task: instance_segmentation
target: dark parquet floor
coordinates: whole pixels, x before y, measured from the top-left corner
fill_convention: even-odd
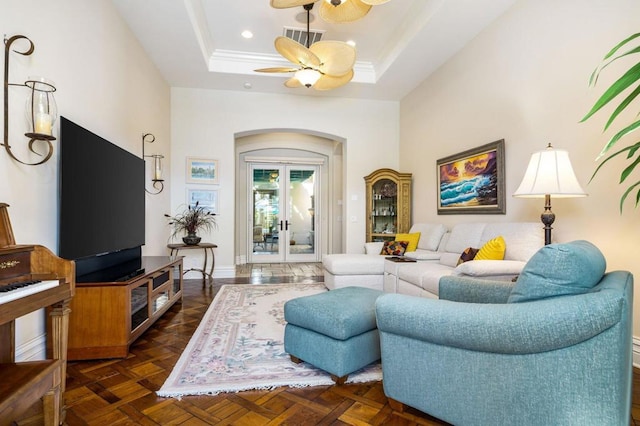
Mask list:
[[[404,413],[395,412],[389,407],[380,382],[352,385],[299,388],[279,388],[269,391],[252,391],[212,396],[191,396],[178,399],[156,397],[155,393],[165,381],[221,285],[226,284],[245,284],[322,281],[322,276],[278,276],[268,273],[263,276],[256,274],[230,279],[215,279],[212,285],[203,286],[200,280],[185,280],[183,303],[174,306],[132,346],[127,359],[69,362],[66,397],[68,425],[251,425],[447,425],[445,423],[409,407]],[[631,425],[640,425],[640,370],[634,369],[634,392]],[[38,417],[36,413],[20,424],[38,424]]]

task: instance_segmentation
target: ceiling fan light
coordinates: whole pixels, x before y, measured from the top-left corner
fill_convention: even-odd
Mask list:
[[[299,70],[295,72],[295,77],[300,83],[308,88],[314,85],[322,75],[319,71],[309,68],[304,68]]]
[[[345,2],[347,0],[324,0],[328,3],[332,5],[337,7],[338,6]]]

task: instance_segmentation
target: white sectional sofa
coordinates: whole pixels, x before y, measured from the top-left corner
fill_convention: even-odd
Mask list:
[[[395,263],[385,260],[386,256],[372,253],[380,253],[382,243],[366,243],[367,254],[339,254],[327,255],[323,260],[325,284],[329,290],[347,286],[362,286],[390,292],[437,298],[439,278],[445,275],[459,275],[483,278],[510,280],[517,276],[528,259],[540,248],[544,245],[544,235],[540,223],[467,223],[455,225],[449,232],[443,224],[415,224],[409,232],[422,232],[416,252],[407,252],[404,256],[416,259],[416,263]],[[462,252],[469,247],[478,248],[497,236],[502,236],[506,244],[505,260],[474,260],[456,266]]]
[[[329,290],[349,286],[359,286],[382,290],[386,255],[380,255],[383,242],[365,243],[365,254],[332,254],[324,256],[323,261],[325,285]],[[417,250],[412,254],[425,258],[436,259],[440,257],[437,251],[443,237],[448,230],[443,224],[424,224],[415,224],[410,228],[410,233],[421,232]]]

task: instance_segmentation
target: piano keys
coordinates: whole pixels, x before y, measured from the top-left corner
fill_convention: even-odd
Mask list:
[[[29,281],[19,282],[0,286],[0,304],[6,303],[49,289],[53,288],[59,285],[59,280],[31,280]]]

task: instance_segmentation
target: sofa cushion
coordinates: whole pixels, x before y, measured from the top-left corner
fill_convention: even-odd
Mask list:
[[[443,254],[441,252],[426,250],[419,249],[413,252],[406,252],[404,257],[410,258],[416,260],[439,260]]]
[[[459,265],[453,270],[452,275],[459,276],[488,277],[496,278],[506,276],[510,280],[518,276],[526,264],[527,262],[511,260],[487,260],[477,261],[473,260]]]
[[[395,241],[405,241],[409,243],[406,249],[407,252],[411,252],[416,250],[417,248],[421,233],[419,231],[414,233],[400,233],[395,235]]]
[[[409,242],[405,241],[385,241],[382,249],[380,253],[381,255],[400,256],[404,255],[404,254],[407,249]]]
[[[365,254],[380,254],[381,251],[384,245],[384,241],[378,241],[374,242],[369,242],[365,243]]]
[[[518,278],[507,303],[517,303],[559,296],[586,293],[600,281],[606,270],[606,260],[598,248],[588,241],[581,240],[562,244],[551,244],[543,247],[528,261]]]
[[[385,257],[376,253],[375,255],[363,254],[331,254],[323,256],[323,268],[333,275],[384,275],[384,267]]]
[[[409,232],[412,233],[420,232],[420,237],[417,248],[425,250],[434,251],[438,250],[443,236],[444,236],[448,229],[442,224],[415,223],[411,228]]]
[[[506,246],[504,238],[501,235],[486,242],[479,250],[475,256],[474,260],[503,260],[505,255]]]
[[[479,247],[487,241],[501,235],[506,242],[505,260],[511,260],[528,261],[540,248],[544,246],[544,233],[540,222],[522,222],[500,223],[487,223],[481,237]]]
[[[486,224],[482,223],[462,223],[454,226],[451,231],[445,247],[445,251],[451,253],[456,253],[458,257],[466,247],[481,247],[481,236]],[[453,265],[454,267],[457,262],[457,257],[453,264]]]

